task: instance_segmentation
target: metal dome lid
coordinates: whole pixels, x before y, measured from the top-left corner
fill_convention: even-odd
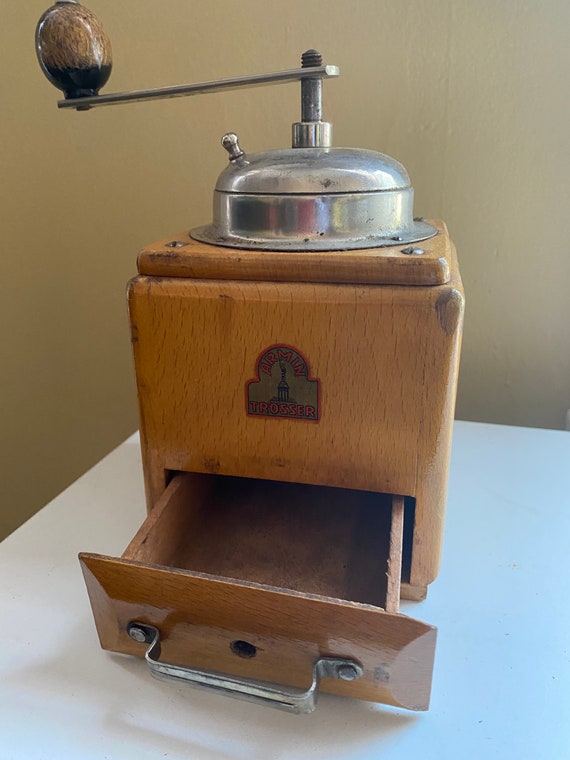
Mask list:
[[[399,162],[383,154],[365,149],[332,147],[332,124],[322,121],[321,95],[322,79],[302,79],[302,121],[293,125],[293,148],[249,154],[244,153],[234,132],[223,135],[222,144],[229,154],[229,163],[219,176],[214,191],[212,224],[190,231],[193,238],[211,244],[239,248],[269,250],[312,251],[350,250],[413,243],[434,236],[437,230],[425,222],[413,219],[413,190],[407,171]],[[303,54],[303,67],[323,63],[314,50]]]
[[[299,148],[276,150],[257,153],[232,161],[219,176],[215,188],[218,192],[253,194],[318,194],[379,192],[410,189],[411,185],[408,173],[400,163],[386,155],[365,149],[328,147],[324,148]],[[225,140],[236,145],[237,139],[226,135]]]

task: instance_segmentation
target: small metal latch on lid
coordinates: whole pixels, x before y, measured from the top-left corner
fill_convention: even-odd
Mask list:
[[[319,693],[319,683],[322,678],[333,678],[348,681],[352,681],[362,676],[362,666],[355,661],[343,658],[321,657],[314,662],[312,670],[312,683],[308,689],[285,688],[274,684],[241,678],[216,672],[184,667],[158,661],[161,653],[160,630],[154,626],[133,621],[126,627],[129,635],[133,640],[149,645],[144,657],[151,673],[156,678],[170,680],[181,680],[191,685],[208,689],[246,701],[272,707],[296,714],[309,713],[315,710]]]

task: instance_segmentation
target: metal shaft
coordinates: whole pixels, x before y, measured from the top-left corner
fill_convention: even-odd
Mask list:
[[[302,80],[301,85],[301,122],[318,122],[322,121],[322,78],[310,78]],[[322,57],[318,51],[311,49],[302,54],[302,68],[322,67]]]
[[[332,124],[322,120],[322,76],[311,76],[301,81],[301,121],[292,124],[292,148],[328,148],[332,146]],[[322,66],[322,56],[318,51],[311,49],[302,53],[302,66],[301,71],[318,71]]]

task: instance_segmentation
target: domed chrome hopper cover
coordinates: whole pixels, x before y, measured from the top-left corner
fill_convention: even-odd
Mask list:
[[[230,163],[218,178],[214,193],[212,225],[193,229],[190,234],[195,239],[216,245],[250,249],[304,251],[360,249],[412,243],[434,236],[437,232],[430,224],[413,219],[413,190],[406,169],[392,158],[369,150],[332,147],[332,125],[321,120],[321,79],[302,80],[302,121],[293,125],[293,148],[246,155],[241,149],[235,134],[229,132],[221,141],[229,154]],[[318,65],[315,51],[309,51],[303,55],[303,66]]]

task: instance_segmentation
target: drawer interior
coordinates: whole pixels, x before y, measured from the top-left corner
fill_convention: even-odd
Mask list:
[[[123,558],[160,566],[180,569],[313,595],[373,605],[391,612],[398,611],[402,552],[403,497],[346,489],[195,473],[182,473],[175,476],[123,554]]]

